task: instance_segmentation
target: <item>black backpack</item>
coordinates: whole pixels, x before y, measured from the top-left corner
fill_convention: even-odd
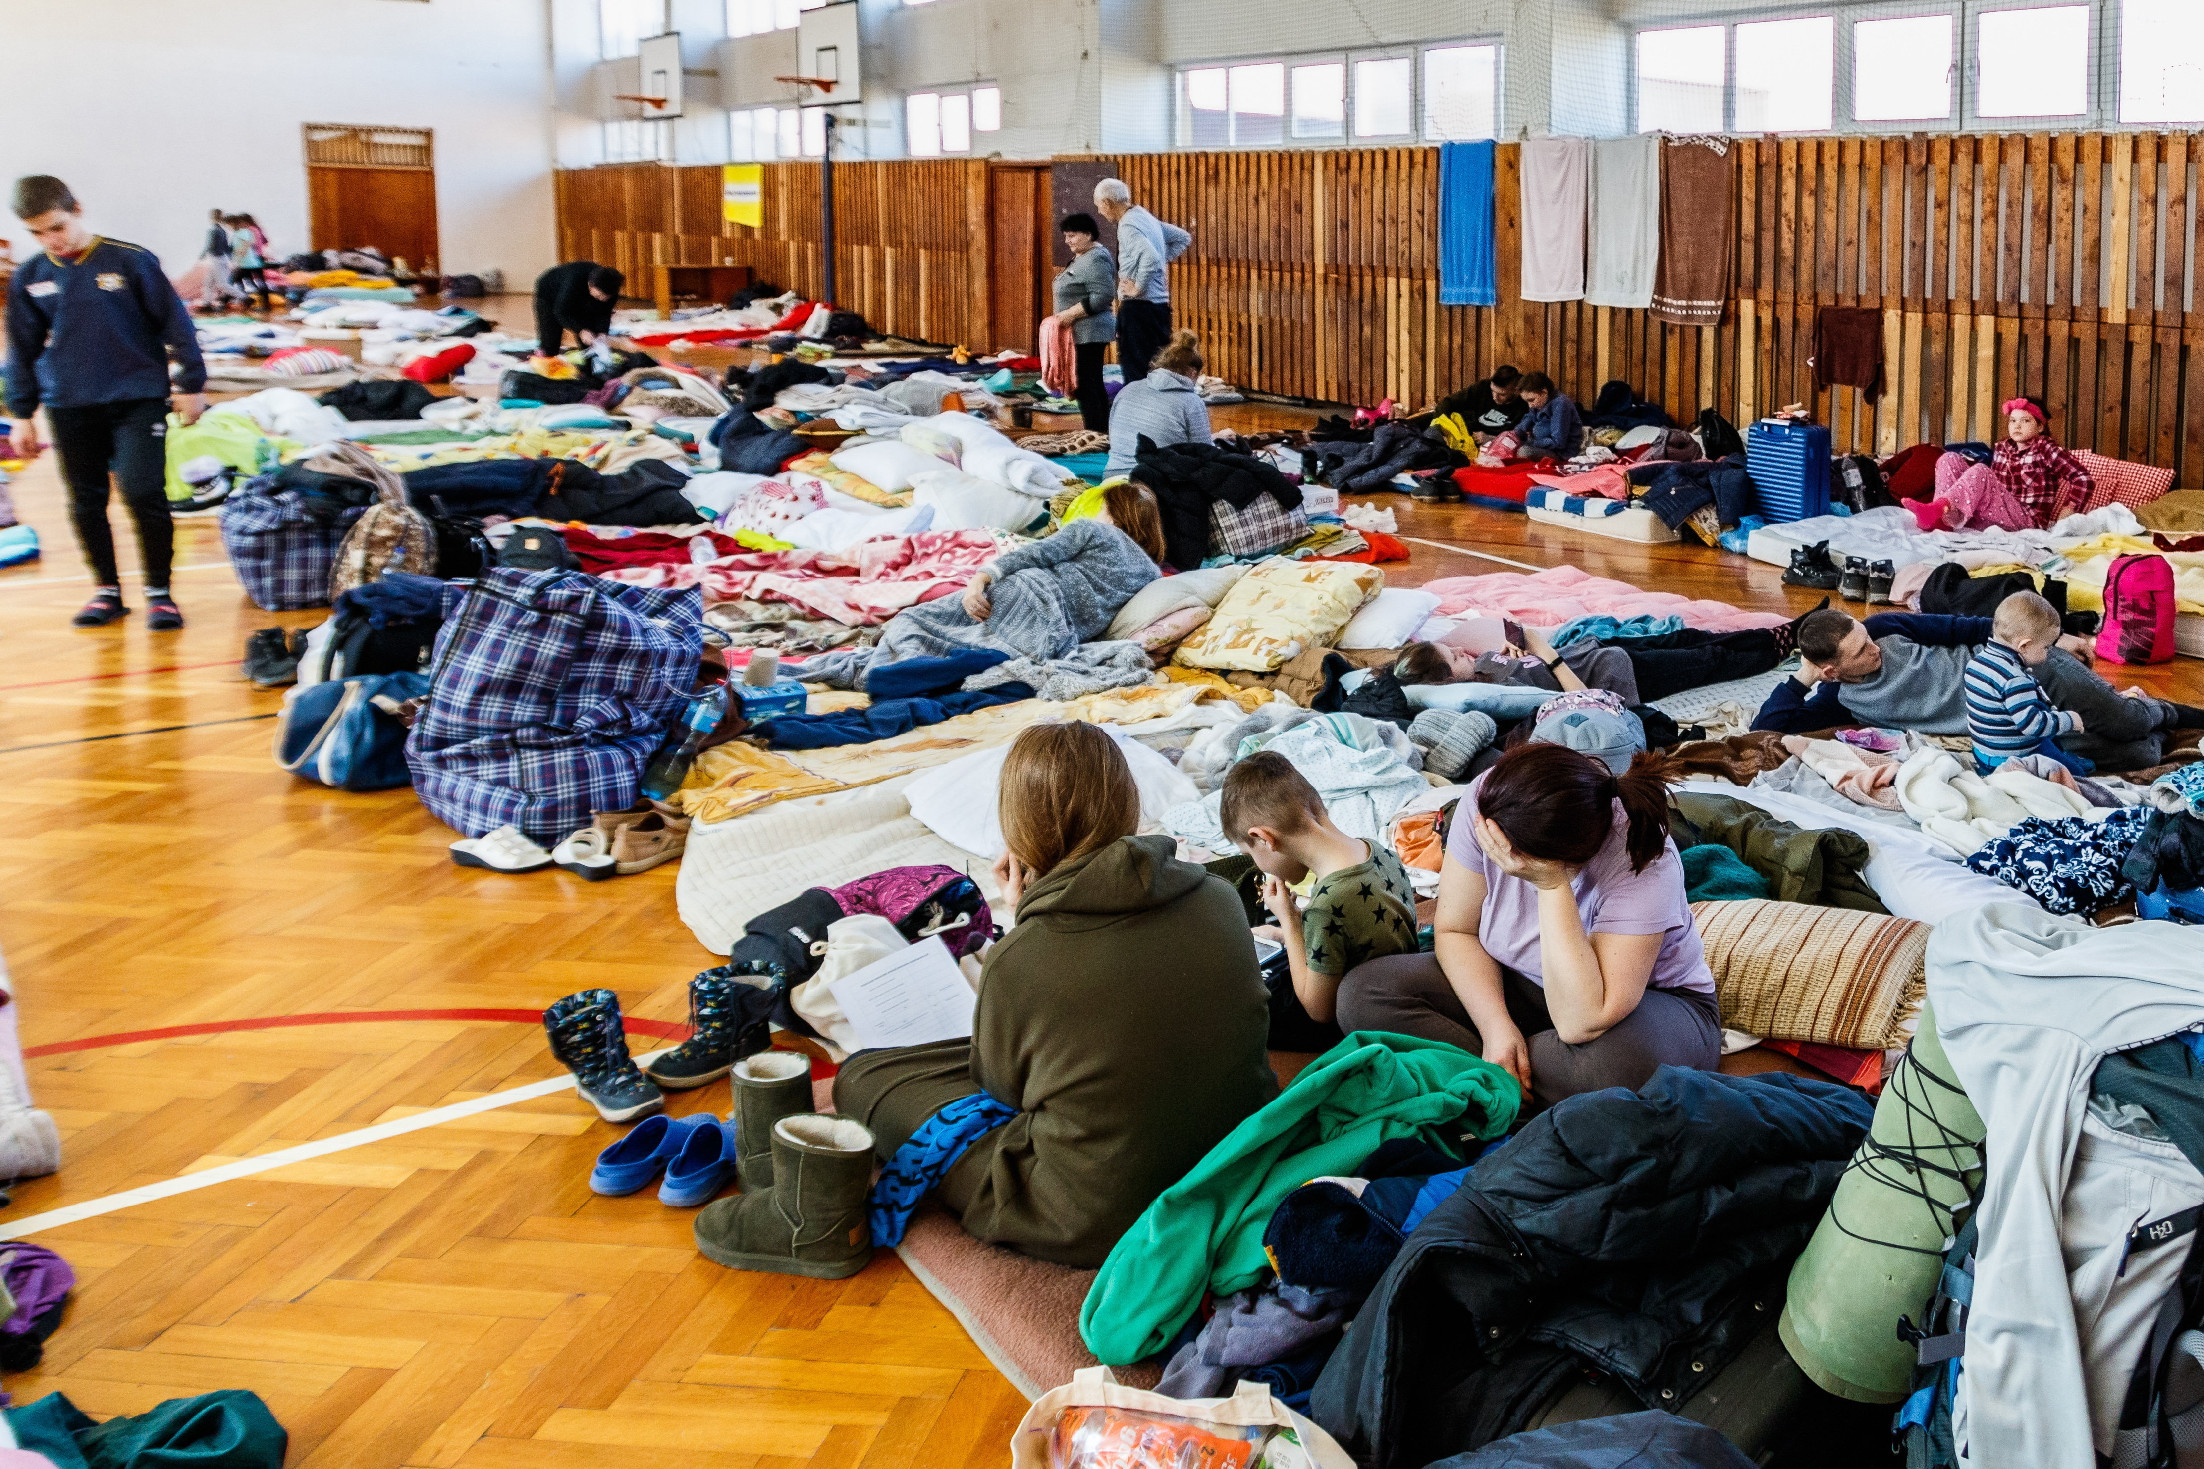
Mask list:
[[[1702,451],[1708,460],[1721,459],[1744,452],[1744,443],[1735,427],[1715,408],[1703,408],[1698,418],[1696,428]]]

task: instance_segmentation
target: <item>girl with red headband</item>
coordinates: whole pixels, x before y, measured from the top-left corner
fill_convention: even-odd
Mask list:
[[[2032,398],[2017,397],[2002,404],[2008,421],[2008,437],[1996,445],[1991,466],[2005,489],[2025,508],[2036,528],[2046,528],[2082,508],[2095,491],[2091,474],[2048,433],[2048,415],[2042,404]]]

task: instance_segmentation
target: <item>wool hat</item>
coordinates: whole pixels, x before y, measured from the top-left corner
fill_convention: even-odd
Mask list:
[[[1480,711],[1451,711],[1428,709],[1418,714],[1407,730],[1411,743],[1425,750],[1424,770],[1428,773],[1450,781],[1458,779],[1468,766],[1497,736],[1497,724],[1491,716]]]
[[[1579,707],[1542,715],[1535,727],[1531,739],[1561,745],[1600,760],[1616,776],[1627,770],[1636,754],[1647,746],[1642,721],[1633,712],[1616,713],[1601,709]]]

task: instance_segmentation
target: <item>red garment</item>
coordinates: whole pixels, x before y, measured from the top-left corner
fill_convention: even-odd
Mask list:
[[[404,377],[423,384],[447,381],[476,355],[476,348],[470,343],[461,342],[437,353],[416,358],[401,370]]]
[[[1356,532],[1365,540],[1365,548],[1361,551],[1344,555],[1310,558],[1321,561],[1334,561],[1370,564],[1381,562],[1404,561],[1410,558],[1408,549],[1402,541],[1387,533],[1365,530]]]
[[[1057,397],[1070,397],[1074,390],[1075,360],[1076,345],[1071,326],[1054,315],[1042,319],[1038,327],[1042,386]]]
[[[604,537],[577,523],[562,527],[563,538],[586,572],[599,575],[617,568],[665,566],[686,566],[692,562],[690,544],[694,537],[642,531],[628,536]],[[745,553],[746,548],[733,538],[710,530],[701,533],[714,547],[716,557]]]
[[[1882,464],[1889,493],[1897,500],[1927,500],[1934,496],[1936,466],[1944,451],[1939,445],[1919,444],[1902,451]]]
[[[1994,446],[1992,467],[2005,488],[2028,510],[2038,528],[2046,528],[2086,503],[2095,491],[2094,479],[2074,457],[2045,433],[2023,445],[2008,438]]]
[[[1818,1043],[1770,1039],[1762,1042],[1765,1048],[1785,1054],[1848,1085],[1859,1087],[1870,1095],[1879,1095],[1884,1081],[1884,1053],[1876,1050],[1859,1050]]]

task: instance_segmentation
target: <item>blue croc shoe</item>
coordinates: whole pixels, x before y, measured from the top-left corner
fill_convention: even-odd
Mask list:
[[[708,1115],[676,1119],[659,1114],[648,1117],[599,1154],[590,1176],[590,1187],[597,1194],[615,1196],[634,1193],[647,1186],[680,1155],[691,1133],[717,1120]]]
[[[713,1117],[705,1117],[684,1139],[678,1156],[668,1166],[658,1195],[661,1203],[675,1207],[694,1207],[710,1202],[735,1173],[734,1128]]]

